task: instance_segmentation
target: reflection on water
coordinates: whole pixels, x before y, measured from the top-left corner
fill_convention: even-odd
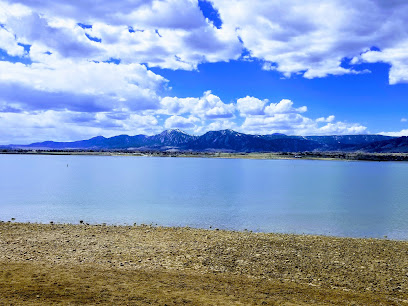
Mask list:
[[[131,224],[150,223],[168,226],[216,227],[226,229],[294,233],[323,234],[358,237],[387,237],[408,240],[408,188],[404,182],[408,172],[408,163],[386,162],[357,162],[290,160],[261,160],[131,157],[0,155],[0,220],[6,221],[14,217],[18,221],[43,222],[76,222],[83,220],[92,223]]]

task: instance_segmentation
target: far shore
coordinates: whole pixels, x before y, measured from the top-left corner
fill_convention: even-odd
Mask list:
[[[209,230],[178,227],[167,227],[140,225],[128,226],[74,224],[43,224],[0,222],[0,304],[99,304],[220,305],[308,305],[312,304],[327,305],[400,305],[408,303],[408,241],[395,241],[384,239],[364,239],[303,235],[277,234],[227,231],[214,229]]]
[[[295,159],[318,160],[342,160],[373,161],[408,161],[408,153],[376,153],[354,152],[266,152],[214,152],[210,151],[206,152],[182,151],[141,151],[119,150],[16,150],[12,150],[2,149],[0,154],[16,154],[39,155],[78,155],[101,156],[136,156],[159,157],[206,158],[244,159]]]

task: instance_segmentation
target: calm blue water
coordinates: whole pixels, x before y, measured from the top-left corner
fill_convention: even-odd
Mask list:
[[[301,233],[359,237],[382,237],[386,234],[389,238],[408,240],[408,163],[399,162],[359,162],[292,160],[259,160],[135,157],[0,155],[0,220],[6,221],[14,217],[19,222],[63,222],[78,223],[80,219],[90,223],[129,224],[138,223],[207,228],[211,226],[223,229],[248,230],[267,232]]]

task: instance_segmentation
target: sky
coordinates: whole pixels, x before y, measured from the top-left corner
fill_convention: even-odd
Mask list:
[[[101,135],[107,137],[118,135],[156,134],[166,129],[177,128],[194,135],[200,135],[210,130],[230,129],[249,134],[325,135],[378,134],[397,136],[408,136],[408,2],[404,0],[284,0],[214,0],[210,1],[182,0],[72,0],[41,1],[37,0],[0,1],[0,144],[23,144],[46,140],[73,141]]]

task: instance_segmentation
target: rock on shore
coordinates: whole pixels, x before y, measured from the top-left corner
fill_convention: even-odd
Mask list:
[[[408,302],[408,242],[372,239],[358,239],[315,236],[222,231],[185,228],[169,228],[146,226],[117,226],[89,225],[0,223],[0,303],[106,303],[113,302],[130,303],[136,299],[139,304],[157,303],[177,304],[181,301],[192,304],[273,304],[277,301],[297,304],[306,303],[338,304],[354,302],[358,304],[399,304]]]

